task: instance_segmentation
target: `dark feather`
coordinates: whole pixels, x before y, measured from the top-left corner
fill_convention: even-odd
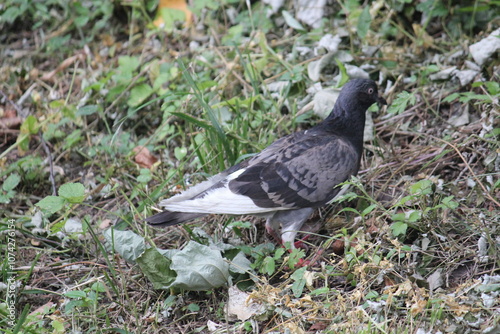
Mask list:
[[[200,213],[192,213],[176,212],[164,211],[149,217],[146,220],[148,223],[157,227],[165,227],[178,224],[198,218],[207,215]]]

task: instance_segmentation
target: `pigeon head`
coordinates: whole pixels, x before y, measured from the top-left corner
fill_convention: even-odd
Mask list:
[[[337,101],[343,109],[351,111],[361,111],[365,112],[372,104],[377,102],[385,105],[387,102],[378,93],[378,89],[374,81],[367,79],[352,79],[343,86]]]
[[[331,113],[320,126],[325,130],[350,139],[358,146],[362,145],[364,128],[367,109],[374,103],[387,104],[384,98],[379,96],[377,87],[374,81],[367,79],[352,79],[343,86],[335,105]]]

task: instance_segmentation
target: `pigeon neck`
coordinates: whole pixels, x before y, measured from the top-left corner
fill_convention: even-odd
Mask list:
[[[348,107],[336,104],[330,115],[321,124],[324,130],[346,138],[350,141],[357,147],[362,147],[365,122],[366,117],[365,113],[368,107],[362,106],[356,103]],[[346,111],[350,109],[350,112]]]

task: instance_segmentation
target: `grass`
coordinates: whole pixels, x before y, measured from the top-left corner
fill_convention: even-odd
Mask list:
[[[499,327],[499,174],[498,59],[491,58],[470,83],[462,86],[457,79],[434,80],[432,75],[452,66],[467,70],[468,49],[463,47],[485,38],[498,22],[497,3],[474,1],[469,5],[455,5],[432,0],[410,5],[400,0],[367,7],[356,1],[335,3],[316,29],[295,21],[296,7],[287,3],[288,16],[277,13],[269,17],[264,3],[226,2],[200,1],[193,9],[198,25],[187,29],[172,21],[163,30],[153,26],[154,2],[128,2],[121,4],[97,0],[64,4],[52,1],[29,6],[24,0],[9,0],[0,10],[0,53],[6,57],[0,67],[0,176],[1,234],[6,238],[1,247],[0,327],[4,333],[238,333],[451,333],[495,333]],[[314,48],[326,33],[343,35],[335,61],[320,73],[322,88],[336,87],[347,78],[348,65],[360,66],[377,81],[390,106],[373,112],[373,140],[366,141],[360,174],[348,182],[350,189],[343,197],[315,213],[305,228],[307,250],[287,251],[271,242],[258,218],[210,216],[188,225],[152,230],[142,219],[156,212],[151,208],[164,199],[248,157],[285,135],[311,126],[321,119],[313,113],[309,67],[324,54]],[[215,286],[191,292],[189,279],[180,271],[190,269],[195,277],[200,271],[198,263],[210,262],[217,271],[226,271],[231,283],[247,295],[236,306],[252,304],[259,310],[243,321],[227,310],[237,296],[227,285],[220,286],[215,272],[203,276]],[[296,267],[301,259],[316,261],[309,267]],[[186,258],[190,265],[179,268],[179,258]]]

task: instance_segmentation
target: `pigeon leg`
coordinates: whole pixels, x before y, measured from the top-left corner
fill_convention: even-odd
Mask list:
[[[280,225],[278,221],[273,220],[273,217],[277,214],[275,213],[273,214],[267,218],[265,226],[266,227],[266,231],[277,241],[275,242],[281,243],[282,241],[280,236],[278,232]]]
[[[304,223],[313,212],[313,208],[305,208],[301,209],[283,211],[279,211],[271,217],[271,225],[276,226],[281,225],[281,241],[284,246],[288,242],[290,242],[290,247],[295,248],[295,244],[294,244],[296,235],[300,230]]]

